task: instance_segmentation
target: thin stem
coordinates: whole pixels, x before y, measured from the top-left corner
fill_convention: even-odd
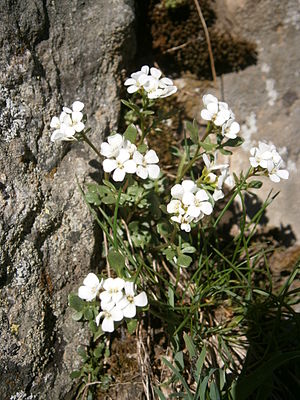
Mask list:
[[[100,153],[97,149],[84,133],[82,133],[83,142],[84,140],[94,151],[100,158],[102,157]]]
[[[197,9],[198,14],[203,27],[207,43],[209,56],[210,60],[211,70],[214,83],[214,84],[217,88],[217,79],[215,67],[213,54],[211,45],[210,38],[206,23],[202,13],[201,8],[199,4],[198,0],[194,0],[195,5]]]

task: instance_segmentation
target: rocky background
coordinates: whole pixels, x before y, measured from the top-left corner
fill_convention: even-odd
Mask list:
[[[50,142],[49,121],[59,113],[62,105],[70,105],[77,98],[85,103],[94,142],[98,144],[109,131],[117,128],[120,109],[120,93],[126,72],[139,68],[142,62],[158,62],[164,71],[175,77],[180,90],[178,101],[186,104],[187,116],[199,118],[202,94],[213,90],[209,81],[203,81],[209,77],[206,45],[197,16],[181,13],[179,22],[173,15],[170,19],[177,32],[170,30],[168,17],[158,1],[136,1],[136,8],[133,0],[3,0],[0,5],[0,195],[0,399],[72,399],[72,384],[68,374],[78,366],[76,346],[87,341],[85,334],[71,318],[67,308],[67,297],[70,291],[75,290],[90,269],[96,271],[100,254],[96,243],[97,231],[78,190],[75,177],[81,184],[96,177],[100,166],[83,144],[54,144]],[[242,126],[242,136],[246,139],[243,152],[233,160],[233,169],[238,169],[247,164],[248,150],[255,141],[263,138],[273,141],[285,154],[291,174],[290,180],[274,187],[282,192],[266,215],[268,224],[277,227],[290,245],[300,238],[299,194],[299,135],[298,128],[300,123],[299,68],[300,5],[298,0],[202,0],[201,4],[209,27],[215,54],[220,95],[230,104]],[[167,51],[192,39],[196,39],[179,50]],[[265,180],[263,198],[271,187]],[[186,27],[185,18],[190,22],[183,32],[177,27],[181,24]],[[186,0],[191,10],[194,1]]]
[[[76,349],[85,340],[84,333],[66,312],[68,295],[91,269],[96,267],[99,250],[95,244],[93,224],[77,187],[75,176],[81,184],[92,174],[98,172],[99,165],[88,161],[94,157],[83,144],[54,144],[50,142],[49,124],[52,116],[60,113],[62,105],[70,105],[76,99],[83,101],[93,132],[93,139],[98,145],[111,128],[116,129],[120,110],[119,91],[125,61],[132,59],[135,49],[133,0],[95,0],[81,1],[57,0],[53,1],[9,0],[0,3],[0,43],[2,48],[0,58],[0,240],[1,245],[0,262],[1,303],[0,320],[1,339],[0,348],[0,399],[66,399],[72,383],[68,374],[77,366]]]

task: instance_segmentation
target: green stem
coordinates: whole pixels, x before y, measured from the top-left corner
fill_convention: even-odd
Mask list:
[[[93,144],[87,137],[84,133],[80,134],[82,135],[83,141],[85,141],[94,151],[100,158],[102,157],[100,153],[97,149]]]
[[[114,212],[113,227],[113,228],[114,246],[117,251],[118,246],[117,245],[117,223],[118,211],[120,199],[122,191],[122,186],[119,188],[118,195]]]

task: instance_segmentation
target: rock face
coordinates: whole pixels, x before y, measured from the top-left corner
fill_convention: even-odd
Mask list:
[[[98,172],[97,165],[88,161],[95,156],[81,143],[57,144],[50,143],[49,120],[59,113],[62,105],[70,105],[76,98],[84,102],[94,142],[99,145],[105,133],[117,126],[120,105],[118,93],[124,59],[130,60],[135,52],[133,0],[89,0],[85,1],[51,0],[3,0],[0,6],[0,42],[2,49],[0,56],[0,210],[0,286],[1,290],[0,327],[0,399],[66,399],[72,384],[68,374],[79,365],[75,348],[86,339],[84,330],[80,330],[67,311],[67,295],[76,289],[89,270],[96,268],[99,251],[95,243],[93,224],[76,184],[75,177],[83,184],[89,174]]]

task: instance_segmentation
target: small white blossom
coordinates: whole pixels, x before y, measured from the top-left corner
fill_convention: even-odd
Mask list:
[[[117,303],[116,307],[120,308],[122,311],[125,318],[133,318],[136,314],[136,307],[143,307],[147,305],[148,303],[147,296],[145,292],[141,292],[140,294],[136,295],[135,292],[135,286],[133,282],[125,282],[125,294],[123,298]]]
[[[222,125],[222,135],[225,136],[230,139],[235,139],[240,130],[240,126],[233,118],[230,119]]]
[[[80,286],[78,290],[78,296],[82,299],[86,300],[87,301],[91,301],[95,299],[102,286],[103,280],[99,281],[98,277],[93,273],[89,273],[83,282],[83,286]]]
[[[171,216],[171,220],[180,224],[181,229],[187,232],[191,232],[191,223],[197,222],[206,215],[210,215],[212,213],[213,209],[211,202],[209,201],[209,197],[207,193],[204,189],[199,189],[193,180],[185,180],[180,184],[176,184],[171,189],[172,200],[167,204],[167,212],[174,215]]]
[[[63,111],[60,115],[60,117],[53,117],[50,123],[50,127],[55,129],[51,137],[51,141],[65,141],[76,140],[75,135],[77,133],[79,133],[84,130],[85,126],[82,121],[83,115],[81,111],[84,107],[83,103],[79,101],[75,101],[72,105],[72,109],[67,107],[63,107]]]
[[[128,93],[135,93],[141,89],[145,90],[149,99],[164,98],[176,93],[177,87],[173,83],[171,79],[165,77],[161,79],[162,72],[158,69],[154,67],[150,68],[146,65],[139,71],[132,74],[130,78],[126,80],[124,84],[129,87],[127,89]]]
[[[149,72],[149,67],[145,65],[141,69],[141,70],[131,74],[131,77],[126,80],[124,84],[126,86],[128,86],[127,91],[127,92],[131,94],[136,92],[142,88],[144,84],[146,84],[149,78],[148,76]]]
[[[284,162],[280,155],[277,151],[275,146],[271,143],[268,144],[260,141],[258,147],[253,147],[250,151],[251,157],[249,158],[251,166],[255,168],[259,167],[266,170],[270,180],[276,183],[280,182],[281,179],[289,179],[289,174],[288,170],[281,168],[284,167]]]
[[[104,291],[100,293],[101,307],[101,308],[105,310],[110,309],[118,303],[123,296],[123,292],[122,291],[125,285],[125,281],[123,279],[119,278],[109,278],[104,281],[103,286]]]
[[[103,167],[104,171],[109,173],[113,171],[114,171],[113,175],[112,177],[114,181],[116,181],[120,182],[124,180],[126,173],[128,173],[132,174],[136,172],[136,162],[131,159],[130,158],[130,154],[127,150],[123,149],[122,148],[119,152],[118,156],[114,159],[108,158],[103,161]]]
[[[101,149],[100,152],[104,157],[109,158],[117,157],[118,156],[121,149],[124,145],[124,139],[122,135],[118,134],[113,134],[115,135],[112,135],[107,138],[107,142],[103,142],[101,145]]]
[[[117,306],[113,306],[110,308],[105,309],[98,314],[96,318],[96,323],[98,327],[101,319],[102,317],[103,319],[101,326],[103,332],[110,332],[110,333],[114,331],[114,322],[122,321],[123,317],[123,313],[121,309],[116,307]]]
[[[136,151],[135,151],[133,155],[133,159],[135,162],[137,167],[136,168],[136,173],[139,177],[143,179],[147,179],[148,177],[152,179],[157,179],[159,175],[160,171],[159,165],[155,165],[159,162],[159,160],[155,151],[153,150],[148,150],[144,156],[140,152]]]

